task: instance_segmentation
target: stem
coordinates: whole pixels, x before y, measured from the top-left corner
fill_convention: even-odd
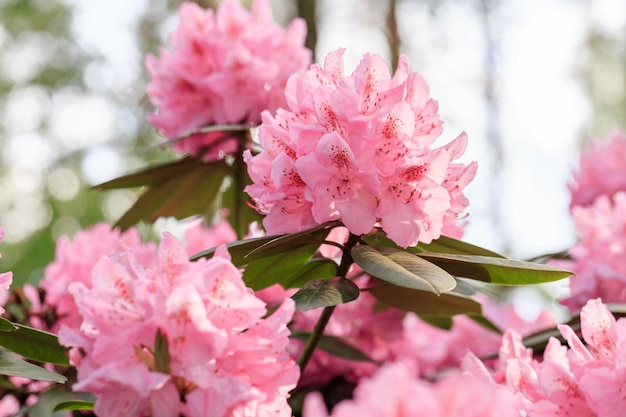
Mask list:
[[[306,344],[303,352],[298,362],[301,372],[303,372],[318,344],[324,332],[326,326],[336,307],[337,306],[330,306],[324,308],[321,315],[312,332]],[[343,249],[343,253],[341,262],[337,269],[337,276],[345,278],[353,262],[351,254],[351,249],[354,247],[358,240],[358,236],[354,235],[351,233],[347,242]]]

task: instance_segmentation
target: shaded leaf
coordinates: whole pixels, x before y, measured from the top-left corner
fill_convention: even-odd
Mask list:
[[[57,336],[53,334],[26,326],[20,324],[16,324],[17,330],[10,332],[0,332],[0,345],[28,359],[35,360],[41,362],[63,365],[69,365],[68,357],[66,353],[68,349],[59,345]]]
[[[523,285],[543,283],[558,280],[570,276],[572,272],[548,265],[527,262],[503,258],[499,258],[475,255],[466,255],[444,254],[423,252],[416,255],[439,266],[454,275],[501,285]]]
[[[371,275],[398,286],[432,292],[438,294],[452,290],[456,285],[456,280],[447,272],[434,264],[403,250],[384,247],[376,248],[366,245],[357,245],[351,250],[352,258],[362,269]]]
[[[281,285],[285,288],[299,288],[308,282],[315,279],[325,279],[333,277],[337,275],[337,264],[333,261],[326,259],[312,259],[295,272],[292,276],[280,281]]]
[[[373,363],[379,363],[355,347],[348,344],[338,337],[322,334],[316,347],[328,353],[341,358],[349,360],[372,362]],[[306,343],[312,333],[306,332],[292,332],[291,337]]]
[[[109,189],[132,188],[163,182],[179,176],[195,169],[201,162],[196,159],[187,156],[186,158],[176,161],[146,168],[137,171],[95,186],[92,188],[103,190]]]
[[[160,328],[156,331],[155,340],[155,344],[154,359],[156,371],[168,374],[170,373],[169,352],[168,338],[162,332]]]
[[[291,297],[296,301],[296,308],[302,311],[306,311],[317,308],[333,306],[349,302],[358,299],[360,292],[358,286],[348,279],[339,277],[322,280],[314,280],[307,283]]]
[[[17,330],[17,326],[15,324],[8,320],[0,317],[0,332],[11,332]]]
[[[63,402],[58,404],[54,407],[53,412],[62,411],[79,411],[84,410],[89,411],[94,409],[95,402],[90,401],[78,400],[74,400],[72,401]]]
[[[440,295],[427,291],[422,291],[384,283],[369,289],[373,296],[384,303],[396,308],[406,311],[411,311],[419,315],[434,316],[451,316],[459,314],[482,314],[482,308],[481,304],[470,298],[454,293],[444,293]]]
[[[65,383],[68,379],[66,377],[55,372],[50,371],[46,369],[23,360],[4,349],[0,349],[0,375],[17,376],[37,380],[61,383]]]
[[[281,283],[285,280],[289,279],[308,262],[319,247],[319,244],[302,246],[289,250],[248,263],[243,274],[243,279],[247,286],[255,290],[259,290],[270,286],[276,283]]]

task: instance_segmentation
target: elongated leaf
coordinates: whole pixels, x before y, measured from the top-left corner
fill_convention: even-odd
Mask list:
[[[551,266],[509,259],[474,255],[474,256],[421,252],[416,255],[441,267],[453,275],[502,285],[523,285],[543,283],[558,280],[574,274],[572,272]]]
[[[467,255],[475,255],[496,257],[500,258],[504,258],[504,256],[484,248],[477,246],[450,237],[442,236],[428,244],[420,243],[413,247],[409,247],[404,250],[413,253],[426,252],[445,253]],[[368,244],[374,247],[392,247],[397,249],[401,249],[390,239],[386,235],[382,230],[378,229],[375,233],[361,236]]]
[[[204,163],[190,157],[188,157],[180,160],[156,166],[148,167],[140,170],[106,182],[93,187],[101,190],[110,189],[131,188],[143,186],[166,181],[193,170]]]
[[[25,361],[5,350],[0,348],[0,375],[17,376],[37,380],[64,383],[68,380],[66,377],[57,373]]]
[[[291,234],[268,236],[237,241],[226,245],[234,265],[242,267],[252,262],[302,247],[308,245],[315,244],[319,246],[321,241],[329,234],[329,223],[306,230]],[[216,248],[210,248],[191,257],[192,260],[202,257],[211,258],[215,252]]]
[[[481,304],[470,298],[454,293],[445,293],[438,295],[428,291],[422,291],[384,283],[370,289],[371,294],[379,300],[389,305],[405,311],[411,311],[419,315],[436,316],[451,316],[459,314],[482,314],[482,309]]]
[[[8,320],[0,317],[0,332],[12,332],[16,330],[17,330],[17,326],[15,324]]]
[[[318,348],[328,353],[341,358],[349,360],[370,362],[375,363],[380,363],[374,360],[357,348],[352,346],[341,339],[337,337],[329,335],[321,335],[317,348]],[[292,332],[291,337],[306,343],[311,334],[307,332]]]
[[[315,280],[311,281],[306,284],[292,296],[296,303],[297,310],[306,311],[321,307],[328,307],[337,305],[352,301],[359,297],[360,291],[358,287],[350,280],[340,277],[337,277],[324,280]]]
[[[17,330],[10,332],[0,332],[0,345],[28,359],[36,361],[61,365],[68,365],[67,348],[61,346],[58,342],[57,336],[47,332],[18,324],[16,324]]]
[[[428,291],[438,294],[452,290],[456,285],[456,280],[449,273],[430,262],[405,251],[397,249],[384,247],[376,248],[366,245],[357,245],[352,250],[352,258],[363,270],[380,279],[399,286],[419,290]]]
[[[309,261],[311,257],[318,249],[319,245],[311,245],[303,246],[254,261],[247,264],[243,274],[243,279],[247,286],[255,290],[259,290],[270,286],[276,283],[282,283],[283,280],[289,279]]]
[[[325,279],[333,277],[337,275],[337,264],[333,261],[326,259],[312,259],[295,272],[292,276],[280,281],[281,285],[285,288],[299,288],[308,282],[315,279]]]
[[[90,401],[78,400],[63,402],[58,404],[54,407],[53,412],[62,411],[89,411],[94,409],[95,402]]]
[[[155,345],[154,358],[156,369],[159,372],[170,374],[169,350],[169,346],[167,337],[162,333],[160,327],[157,331],[155,338]]]

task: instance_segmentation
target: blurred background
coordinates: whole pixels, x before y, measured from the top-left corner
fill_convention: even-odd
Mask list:
[[[306,18],[309,29],[308,43],[320,63],[329,51],[346,46],[347,71],[351,71],[365,52],[379,53],[394,66],[399,53],[408,55],[412,69],[422,73],[429,83],[432,97],[438,100],[445,131],[438,143],[443,145],[465,129],[471,141],[463,161],[478,160],[480,173],[467,189],[470,205],[465,240],[519,259],[567,249],[576,239],[568,212],[569,196],[566,186],[577,163],[581,147],[591,138],[601,138],[626,125],[626,2],[619,0],[272,0],[275,19],[285,25],[297,15]],[[1,251],[0,271],[13,270],[15,282],[37,282],[45,265],[53,259],[55,239],[102,220],[114,223],[136,198],[135,190],[96,192],[89,187],[152,163],[174,159],[173,155],[155,145],[164,142],[144,119],[151,108],[145,96],[146,72],[143,58],[167,45],[168,34],[177,27],[176,11],[181,2],[168,0],[0,0],[0,224],[6,232]],[[204,7],[214,7],[217,2],[200,1]]]

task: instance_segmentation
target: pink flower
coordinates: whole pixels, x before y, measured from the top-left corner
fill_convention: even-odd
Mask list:
[[[397,72],[392,76],[381,56],[367,53],[351,75],[343,75],[343,49],[328,54],[323,67],[313,65],[307,73],[292,76],[287,85],[286,96],[289,110],[278,109],[273,117],[268,111],[263,112],[259,138],[263,151],[254,157],[248,150],[244,155],[253,184],[245,189],[265,216],[264,225],[269,234],[294,232],[331,220],[341,220],[351,233],[363,235],[379,224],[397,244],[404,247],[437,239],[444,230],[457,235],[461,232],[453,222],[468,204],[462,190],[475,174],[476,164],[465,165],[452,162],[464,153],[467,140],[465,133],[443,147],[430,149],[442,130],[435,101],[429,98],[426,82],[419,74],[409,71],[407,57],[400,57]]]
[[[615,131],[606,141],[594,140],[585,148],[580,160],[580,170],[574,174],[573,179],[568,186],[571,193],[571,200],[570,207],[590,205],[599,195],[611,196],[618,191],[626,191],[626,137],[621,131]]]
[[[361,381],[355,390],[353,399],[340,402],[329,414],[334,417],[353,416],[370,417],[398,417],[421,416],[444,417],[473,416],[479,417],[507,417],[520,416],[513,404],[513,393],[505,387],[499,386],[488,379],[464,373],[455,373],[433,383],[417,378],[405,364],[400,362],[387,364],[380,368],[373,377]],[[317,394],[305,398],[303,417],[325,417],[329,415]]]
[[[172,50],[162,49],[160,59],[152,55],[147,55],[146,64],[151,77],[146,91],[159,112],[149,116],[150,122],[169,138],[176,138],[203,126],[217,124],[260,123],[260,113],[266,109],[273,111],[285,105],[284,90],[288,77],[292,74],[307,68],[311,60],[311,52],[305,48],[306,27],[303,19],[295,19],[285,31],[273,21],[268,0],[254,0],[251,11],[246,10],[238,1],[228,0],[220,3],[216,12],[202,9],[194,3],[183,3],[180,9],[180,27],[170,36]],[[174,150],[208,158],[216,158],[221,153],[233,153],[239,148],[234,135],[221,133],[196,134],[172,144]]]
[[[240,271],[232,264],[224,247],[220,247],[213,258],[189,262],[186,248],[168,234],[164,234],[158,253],[158,260],[153,267],[143,267],[135,257],[131,248],[127,247],[109,257],[102,257],[92,271],[89,285],[77,281],[69,287],[83,320],[80,329],[64,326],[59,333],[59,342],[71,348],[70,357],[79,374],[73,389],[97,394],[95,414],[111,416],[163,416],[180,415],[191,417],[210,415],[221,416],[267,415],[290,416],[290,410],[286,401],[299,376],[299,369],[286,351],[289,333],[287,327],[295,308],[292,299],[287,299],[266,319],[266,305],[244,286]],[[167,342],[167,352],[158,353],[155,341],[159,332]],[[165,355],[167,366],[154,355]]]
[[[589,206],[577,206],[572,208],[572,213],[580,239],[570,250],[571,260],[551,262],[556,265],[573,271],[576,275],[570,278],[571,296],[561,301],[565,305],[575,314],[589,299],[601,297],[605,302],[626,302],[626,192],[617,192],[613,196],[601,195]]]
[[[55,310],[58,320],[52,330],[56,332],[64,324],[74,327],[78,327],[82,319],[78,313],[74,299],[68,291],[70,284],[77,282],[89,285],[92,267],[103,257],[108,256],[122,247],[128,247],[132,248],[134,255],[143,266],[152,265],[156,260],[156,247],[152,244],[143,244],[137,230],[133,228],[123,232],[113,228],[109,224],[99,223],[85,230],[79,231],[71,240],[66,236],[62,236],[57,243],[54,261],[47,265],[40,285],[45,291],[45,304]]]
[[[2,306],[7,301],[9,292],[10,285],[12,284],[12,272],[4,272],[0,274],[0,315],[4,314],[5,310]],[[0,228],[0,243],[4,236],[4,229]],[[0,253],[0,259],[2,256]]]

